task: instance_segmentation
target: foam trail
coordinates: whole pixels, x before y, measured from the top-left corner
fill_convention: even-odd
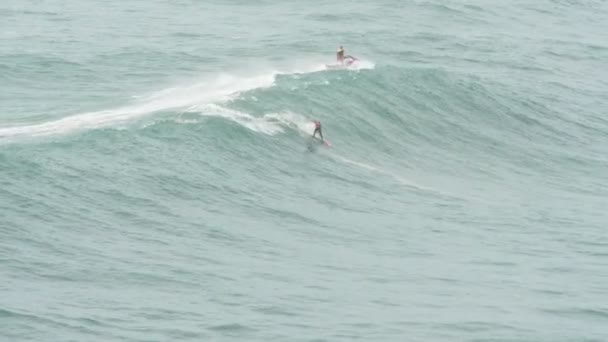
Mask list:
[[[196,112],[203,116],[208,116],[225,118],[241,125],[253,131],[271,135],[283,132],[283,128],[281,127],[280,123],[270,119],[266,116],[262,117],[258,117],[232,109],[226,108],[216,104],[207,104],[203,105],[199,105],[189,108],[187,111]]]
[[[429,187],[414,183],[408,180],[393,173],[377,167],[364,163],[355,161],[335,154],[329,154],[333,159],[348,164],[356,166],[363,169],[385,175],[390,177],[394,179],[401,184],[411,188],[416,189],[434,194],[449,197],[458,198],[460,197]]]
[[[297,130],[301,136],[309,136],[314,130],[314,124],[310,119],[298,114],[288,111],[287,112],[277,113],[271,113],[264,115],[265,118],[279,122],[285,126]]]
[[[360,60],[353,66],[351,66],[351,69],[358,70],[366,70],[375,69],[375,63],[371,61],[365,60]]]
[[[144,96],[135,96],[137,103],[113,109],[83,113],[51,121],[17,126],[0,127],[0,143],[20,138],[32,138],[60,134],[65,134],[77,131],[94,129],[123,124],[147,115],[165,110],[194,107],[215,102],[225,101],[237,96],[242,92],[273,86],[277,75],[288,75],[309,73],[323,71],[326,67],[324,63],[302,61],[295,67],[288,68],[288,72],[273,70],[253,77],[240,77],[232,75],[223,74],[210,81],[197,83],[187,86],[172,87]],[[246,117],[224,109],[218,112],[240,123],[251,129],[270,134],[276,133],[277,129],[268,125],[264,120],[260,121],[253,117]],[[274,118],[291,127],[296,126],[300,132],[307,132],[311,130],[310,121],[302,117],[297,117],[291,112],[281,114],[269,114],[268,118]],[[369,69],[374,67],[373,62],[359,61],[356,66],[349,67],[350,70]]]
[[[253,131],[271,135],[284,132],[285,128],[289,128],[295,130],[302,136],[308,136],[314,131],[314,125],[311,120],[301,115],[292,112],[268,113],[261,117],[257,117],[234,109],[224,107],[215,103],[206,103],[208,104],[194,105],[187,109],[186,112],[193,113],[207,117],[221,117],[237,123]],[[196,123],[199,121],[178,119],[176,122],[181,123]]]
[[[210,82],[200,83],[184,87],[174,87],[150,95],[140,100],[139,103],[108,110],[90,112],[67,117],[49,122],[19,126],[7,127],[0,127],[0,141],[23,137],[38,137],[56,134],[62,134],[80,130],[95,129],[124,123],[149,114],[165,110],[183,108],[199,103],[206,103],[212,101],[221,101],[241,92],[259,88],[268,87],[274,84],[276,72],[264,75],[247,78],[243,78],[227,75],[222,75]]]
[[[277,73],[281,75],[287,74],[292,75],[311,73],[331,70],[327,66],[334,64],[336,60],[327,60],[327,56],[324,56],[313,59],[315,60],[307,59],[300,59],[292,60],[289,66],[287,66],[283,69],[288,71],[281,71]],[[345,70],[350,70],[354,71],[371,69],[375,69],[375,63],[371,61],[363,59],[360,59],[352,65],[345,68]]]
[[[326,68],[324,63],[312,62],[314,63],[308,62],[297,63],[293,66],[287,68],[287,71],[280,71],[276,74],[283,75],[294,75],[312,73],[317,72],[324,71]]]
[[[323,69],[323,64],[309,63],[298,70],[282,71],[273,70],[253,77],[240,77],[232,75],[223,74],[210,81],[197,83],[187,86],[172,87],[144,96],[136,96],[138,103],[133,104],[113,109],[83,113],[47,122],[16,126],[0,127],[0,143],[10,141],[14,139],[32,137],[41,137],[58,134],[64,134],[81,130],[97,129],[114,125],[119,125],[147,115],[165,110],[185,108],[215,102],[225,101],[237,96],[242,92],[273,86],[277,75],[317,72]],[[249,128],[253,127],[255,120],[249,120]],[[261,131],[269,132],[268,129],[260,128]],[[247,122],[241,117],[241,123]]]
[[[371,61],[365,60],[358,60],[357,62],[351,65],[344,68],[343,70],[353,70],[351,71],[367,70],[374,69],[375,67],[375,63]],[[325,70],[333,70],[328,67],[328,65],[324,65],[323,68]]]

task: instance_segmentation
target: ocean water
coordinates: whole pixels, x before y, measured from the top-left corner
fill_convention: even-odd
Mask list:
[[[498,2],[437,0],[318,1],[72,0],[10,0],[0,2],[0,341],[608,341],[608,1],[540,0]],[[360,60],[347,70],[328,70],[339,44]],[[321,120],[329,148],[310,138],[314,119]]]

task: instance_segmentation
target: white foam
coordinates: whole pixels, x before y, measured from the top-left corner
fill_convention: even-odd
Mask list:
[[[285,126],[296,130],[303,136],[310,135],[314,130],[314,124],[311,119],[299,114],[289,111],[284,112],[264,114],[264,118],[268,120],[273,120],[280,123]]]
[[[160,91],[145,95],[137,95],[133,96],[135,103],[112,109],[82,113],[55,120],[39,123],[33,123],[24,125],[0,127],[0,143],[20,138],[39,137],[107,127],[121,125],[153,113],[168,110],[191,108],[211,103],[220,103],[231,99],[243,92],[273,86],[277,75],[294,75],[322,71],[326,68],[324,63],[317,61],[292,61],[290,66],[285,67],[280,70],[270,70],[251,76],[238,76],[227,74],[222,74],[210,79],[195,81],[188,85],[170,87]],[[223,115],[234,120],[238,120],[249,128],[256,129],[269,134],[277,130],[252,117],[246,119],[234,111],[230,114],[225,110]],[[297,126],[299,130],[309,132],[311,128],[309,120],[291,113],[269,114],[285,124]],[[356,65],[351,67],[353,70],[374,68],[374,63],[360,60]]]
[[[191,107],[187,111],[196,112],[203,116],[219,117],[227,119],[237,123],[253,131],[270,135],[272,135],[283,132],[283,128],[279,122],[270,119],[266,117],[256,117],[247,113],[241,112],[237,110],[226,108],[216,104],[205,104]]]
[[[356,62],[348,66],[342,67],[344,68],[334,69],[330,68],[330,65],[336,65],[334,64],[330,64],[324,65],[323,69],[326,70],[349,70],[353,71],[366,70],[374,69],[375,67],[375,63],[371,61],[365,60],[357,60]]]
[[[115,125],[119,125],[155,112],[172,109],[186,108],[192,105],[214,101],[223,101],[241,92],[274,85],[276,72],[252,77],[244,78],[228,75],[221,75],[209,81],[196,83],[188,86],[173,87],[142,97],[137,103],[113,109],[83,113],[47,122],[18,126],[0,127],[0,141],[23,137],[36,137],[73,132],[78,130],[95,129]]]
[[[314,125],[312,121],[304,116],[290,111],[275,113],[268,113],[258,117],[241,111],[225,107],[220,104],[213,103],[190,106],[186,111],[189,113],[195,113],[201,116],[208,117],[217,117],[224,118],[237,123],[253,131],[265,134],[272,135],[284,132],[286,128],[297,131],[302,136],[309,136],[314,130]],[[181,120],[177,123],[199,123],[199,120]]]
[[[375,63],[371,61],[365,60],[359,60],[358,63],[355,64],[354,67],[356,70],[375,69]]]
[[[322,64],[314,63],[309,63],[295,69],[288,69],[288,71],[270,70],[251,76],[238,76],[227,74],[222,74],[210,79],[192,82],[188,85],[171,87],[151,94],[134,96],[135,103],[112,109],[82,113],[51,121],[15,126],[0,127],[0,142],[11,141],[18,138],[37,137],[59,134],[64,134],[76,131],[102,128],[110,126],[120,125],[153,113],[168,110],[186,108],[211,103],[220,103],[228,100],[246,91],[273,86],[277,75],[282,74],[307,73],[314,72],[322,69]]]
[[[200,122],[199,120],[193,119],[189,119],[177,118],[172,121],[179,124],[196,124]]]

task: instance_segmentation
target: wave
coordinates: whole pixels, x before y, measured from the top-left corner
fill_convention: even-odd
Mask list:
[[[257,117],[247,113],[213,104],[207,104],[200,106],[194,106],[189,109],[189,111],[195,112],[202,116],[206,116],[219,117],[227,119],[237,123],[253,131],[273,135],[283,131],[283,128],[276,122],[269,120],[265,117]]]
[[[172,87],[143,98],[137,103],[113,109],[83,113],[48,122],[8,127],[0,127],[0,142],[23,137],[37,137],[74,132],[80,130],[95,129],[122,124],[149,114],[166,110],[183,108],[197,104],[213,101],[221,101],[236,93],[263,87],[273,86],[276,74],[268,74],[247,78],[241,78],[229,75],[222,75],[213,80],[182,87]]]
[[[298,67],[293,67],[286,70],[271,70],[250,76],[242,76],[230,74],[221,74],[206,80],[195,82],[189,85],[171,87],[149,94],[135,97],[135,103],[113,109],[89,112],[74,115],[51,121],[14,126],[8,126],[0,127],[0,143],[13,141],[22,138],[32,138],[71,133],[78,131],[110,127],[125,124],[148,115],[168,110],[182,110],[191,111],[201,109],[206,109],[205,113],[215,113],[210,115],[222,116],[238,122],[249,128],[271,134],[279,131],[269,122],[264,122],[234,110],[223,109],[207,105],[222,103],[235,98],[241,93],[257,89],[272,87],[278,75],[292,75],[319,72],[325,70],[324,63],[300,63]],[[359,68],[368,68],[373,67],[373,63],[367,62],[362,64]]]
[[[227,107],[217,103],[210,103],[206,104],[196,105],[187,109],[183,114],[192,114],[204,117],[212,117],[223,118],[236,123],[252,131],[268,135],[274,135],[285,132],[288,129],[298,132],[301,136],[309,136],[314,129],[314,125],[310,119],[303,115],[290,111],[265,113],[261,116],[257,116],[241,111]],[[182,114],[176,118],[168,120],[178,124],[199,124],[201,121],[191,117],[185,118]],[[151,124],[162,123],[168,121],[166,120],[159,120]]]

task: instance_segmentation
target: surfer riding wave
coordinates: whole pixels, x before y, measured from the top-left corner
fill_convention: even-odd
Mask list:
[[[314,120],[313,123],[315,124],[315,128],[312,136],[315,138],[317,133],[318,133],[321,139],[321,141],[324,141],[323,135],[322,133],[321,124],[319,120]]]
[[[314,124],[314,131],[312,135],[312,140],[318,139],[316,134],[319,134],[320,139],[320,143],[326,147],[331,147],[331,143],[323,137],[323,135],[320,121],[318,120],[311,120]],[[311,142],[308,146],[308,150],[310,151],[314,151],[315,147],[311,140]]]

